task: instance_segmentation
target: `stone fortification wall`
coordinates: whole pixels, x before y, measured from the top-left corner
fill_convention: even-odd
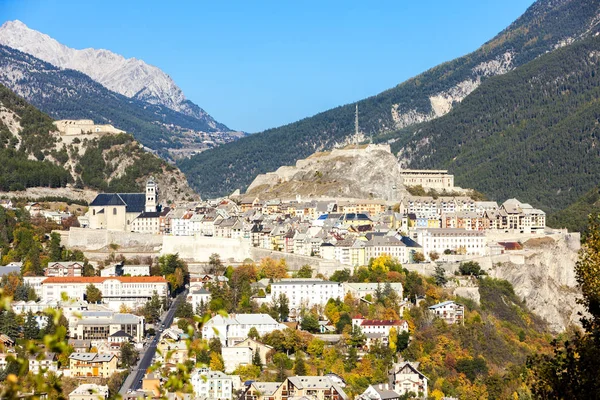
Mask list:
[[[162,245],[162,236],[158,235],[128,232],[81,228],[71,228],[68,235],[62,236],[63,244],[69,248],[88,250],[100,250],[112,244],[117,245],[122,248],[139,248],[141,249],[154,248]]]
[[[214,253],[218,254],[225,263],[238,263],[247,258],[251,258],[250,250],[251,246],[249,240],[239,239],[231,239],[219,237],[189,236],[163,236],[162,247],[161,254],[178,253],[180,257],[186,260],[202,263],[208,261],[210,256]]]
[[[263,258],[269,257],[277,260],[283,258],[285,259],[288,266],[289,271],[297,271],[304,265],[309,265],[313,268],[315,273],[320,273],[326,276],[330,276],[337,270],[341,270],[345,268],[352,270],[352,267],[340,263],[334,260],[325,260],[320,258],[300,255],[259,248],[251,248],[251,258],[256,262],[260,261]]]

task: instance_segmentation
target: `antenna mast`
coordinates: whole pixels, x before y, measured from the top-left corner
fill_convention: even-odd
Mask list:
[[[358,114],[358,104],[356,104],[355,119],[355,136],[354,138],[355,144],[358,144],[359,127]]]

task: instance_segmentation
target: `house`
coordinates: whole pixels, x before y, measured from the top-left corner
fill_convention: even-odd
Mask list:
[[[57,354],[53,352],[45,352],[41,355],[41,359],[35,356],[29,356],[29,371],[35,374],[39,374],[43,372],[58,372]]]
[[[69,400],[95,400],[108,399],[109,391],[108,386],[103,386],[95,384],[82,384],[69,394]]]
[[[239,400],[275,400],[274,395],[281,385],[281,382],[264,382],[250,381],[242,395],[239,398]]]
[[[357,400],[399,400],[401,397],[401,395],[392,389],[388,383],[370,385],[361,395],[357,397]]]
[[[73,353],[69,356],[70,364],[70,374],[74,377],[97,377],[108,378],[117,371],[117,357],[111,354],[93,353]]]
[[[303,396],[307,398],[322,400],[346,400],[350,398],[337,383],[333,382],[330,378],[322,376],[291,376],[286,379],[275,392],[272,397],[274,400],[283,400],[289,398],[302,398]]]
[[[419,371],[418,370],[419,362],[403,362],[393,366],[389,374],[389,383],[393,390],[401,395],[407,394],[412,392],[415,395],[422,398],[428,398],[428,378]]]
[[[190,380],[196,398],[216,400],[231,400],[233,392],[233,382],[232,377],[225,374],[219,371],[214,371],[204,368],[200,368],[192,373]]]
[[[241,347],[249,347],[254,353],[258,352],[262,365],[266,365],[268,361],[268,357],[269,353],[273,350],[273,347],[258,341],[252,338],[246,338],[246,339],[235,345]]]
[[[124,343],[133,341],[133,337],[129,334],[123,331],[124,330],[120,330],[108,336],[108,341],[111,343]]]
[[[142,390],[147,392],[151,392],[155,396],[160,396],[160,385],[161,387],[160,377],[157,373],[153,372],[148,372],[150,373],[146,373],[142,381]]]
[[[315,278],[288,278],[271,284],[271,295],[273,299],[277,299],[282,295],[286,296],[289,301],[290,315],[294,315],[298,313],[303,306],[309,309],[315,305],[321,306],[325,306],[330,299],[343,299],[343,286],[341,283]]]
[[[49,262],[47,267],[44,271],[44,275],[48,277],[81,277],[83,268],[83,262],[75,261],[70,261],[66,262]]]
[[[544,211],[537,209],[526,203],[522,203],[514,198],[506,201],[501,205],[497,212],[490,214],[496,219],[495,228],[507,232],[534,233],[544,232],[546,220],[546,215]]]
[[[268,314],[231,314],[228,316],[216,315],[204,324],[202,330],[202,337],[207,340],[217,336],[221,341],[223,347],[232,346],[247,339],[249,330],[254,327],[258,332],[260,337],[275,330],[282,330],[286,328],[280,324]]]
[[[165,338],[162,338],[157,345],[157,351],[162,359],[162,360],[172,364],[183,363],[188,360],[188,350],[186,342],[183,340],[173,340]]]
[[[240,366],[247,366],[252,364],[254,353],[250,347],[243,347],[238,345],[230,347],[222,347],[221,352],[224,362],[224,371],[227,373],[231,373],[236,370]]]
[[[367,339],[365,344],[368,349],[377,342],[383,345],[389,345],[390,332],[393,327],[395,329],[397,334],[404,332],[408,332],[408,322],[404,320],[373,320],[363,319],[360,317],[352,317],[352,323],[353,327],[359,327]]]
[[[429,307],[429,310],[436,316],[445,320],[449,324],[464,324],[464,305],[459,304],[453,301],[444,301],[446,302],[439,303]]]
[[[347,282],[343,283],[344,293],[344,298],[347,294],[351,294],[353,298],[359,299],[364,298],[368,295],[374,297],[377,290],[383,290],[388,283],[384,285],[377,283],[354,283]],[[399,298],[403,298],[403,288],[402,283],[396,282],[389,282],[389,287],[396,292]]]
[[[382,254],[386,254],[404,264],[409,262],[409,254],[406,245],[399,239],[393,236],[372,235],[370,240],[365,243],[365,256],[367,260],[381,256]]]
[[[125,276],[150,276],[150,265],[124,265],[123,263],[119,263],[103,268],[105,269],[100,270],[100,276],[104,277]]]
[[[193,310],[196,311],[201,303],[205,308],[209,305],[211,298],[210,292],[203,287],[201,287],[197,289],[191,289],[187,297],[187,302],[192,304]]]

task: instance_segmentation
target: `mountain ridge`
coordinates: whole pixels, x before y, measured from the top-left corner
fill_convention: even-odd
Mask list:
[[[0,44],[28,53],[59,68],[76,70],[87,75],[107,88],[120,94],[156,105],[161,105],[203,121],[213,129],[230,131],[225,125],[217,122],[204,110],[186,98],[182,90],[175,83],[170,76],[157,67],[146,63],[142,60],[135,58],[128,58],[106,49],[85,48],[80,50],[71,48],[59,42],[48,35],[29,28],[20,20],[5,22],[0,28]]]
[[[446,62],[377,95],[358,101],[360,117],[360,126],[366,139],[424,122],[444,115],[457,105],[485,80],[523,65],[541,55],[591,34],[598,26],[600,19],[600,4],[593,0],[539,0],[512,24],[478,49],[462,57]],[[274,170],[283,165],[290,165],[316,151],[327,150],[350,143],[354,132],[354,104],[346,104],[278,128],[273,128],[178,162],[195,189],[210,196],[222,195],[247,186],[255,175]]]

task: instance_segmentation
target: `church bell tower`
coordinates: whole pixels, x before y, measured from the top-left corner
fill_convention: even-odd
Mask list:
[[[146,193],[145,212],[157,212],[158,196],[158,187],[152,176],[147,182],[146,187]]]

